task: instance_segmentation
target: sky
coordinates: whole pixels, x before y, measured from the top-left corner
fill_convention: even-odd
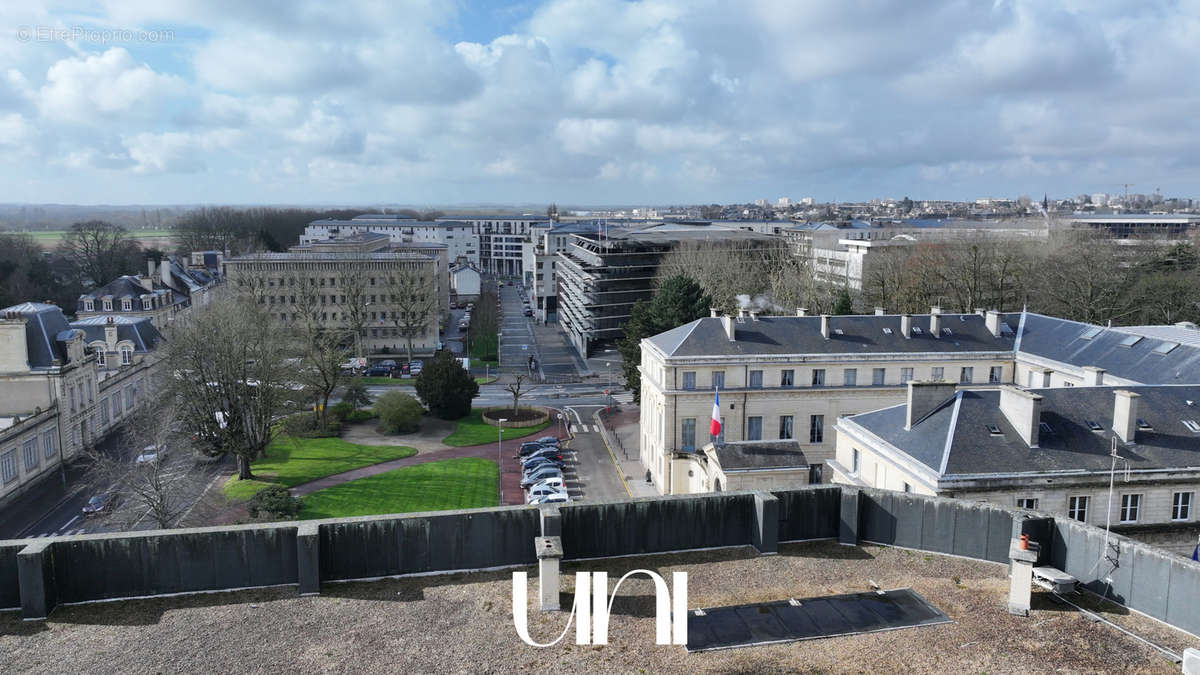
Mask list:
[[[875,198],[958,199],[1124,192],[1200,197],[1200,0],[837,0],[829,2],[784,0],[546,0],[542,2],[229,0],[95,0],[91,2],[7,2],[0,16],[0,201],[105,204],[622,204],[734,203],[783,197],[846,201]]]

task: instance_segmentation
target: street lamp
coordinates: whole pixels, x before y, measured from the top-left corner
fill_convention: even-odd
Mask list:
[[[563,413],[557,413],[557,418],[560,424],[560,439],[566,438],[565,427],[563,420]]]
[[[498,483],[498,495],[501,504],[503,504],[502,481],[502,443],[503,423],[507,421],[507,418],[499,418],[498,434],[497,455]]]

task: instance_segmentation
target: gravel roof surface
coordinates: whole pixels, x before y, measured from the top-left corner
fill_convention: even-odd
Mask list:
[[[759,556],[751,550],[729,550],[635,558],[621,558],[564,565],[564,572],[608,570],[610,579],[634,568],[653,568],[669,580],[671,571],[688,571],[689,607],[707,607],[869,590],[870,579],[887,588],[912,587],[956,623],[769,646],[689,654],[680,646],[654,646],[653,593],[648,579],[627,580],[614,606],[608,646],[576,646],[573,627],[563,643],[542,649],[527,646],[518,639],[511,619],[511,571],[502,571],[324,585],[321,596],[297,598],[294,587],[59,607],[48,622],[24,623],[16,613],[0,614],[0,672],[409,672],[413,673],[478,672],[777,672],[801,670],[871,672],[1178,672],[1178,667],[1147,646],[1035,594],[1034,610],[1027,619],[1006,613],[1006,566],[899,549],[872,546],[843,547],[831,542],[785,545],[778,556]],[[1177,651],[1198,641],[1143,616],[1127,614],[1110,604],[1103,616]],[[530,630],[535,640],[546,641],[562,632],[567,614],[536,611],[536,570],[530,570]],[[566,576],[566,591],[572,591],[573,576]]]

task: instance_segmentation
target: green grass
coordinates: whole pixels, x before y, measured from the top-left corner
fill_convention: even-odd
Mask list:
[[[390,460],[408,457],[416,453],[415,449],[402,446],[375,446],[352,444],[337,438],[320,438],[310,439],[279,435],[268,447],[265,455],[252,463],[251,468],[257,480],[241,481],[235,478],[228,481],[223,488],[224,495],[231,499],[246,499],[272,482],[294,487],[323,477]]]
[[[476,384],[489,384],[494,382],[499,378],[495,376],[491,376],[489,377],[474,377]]]
[[[415,383],[415,378],[410,378],[406,379],[377,376],[362,376],[364,377],[355,378],[354,381],[367,385],[398,386],[413,386]]]
[[[33,239],[44,247],[48,248],[52,248],[57,245],[68,232],[68,230],[44,230],[27,232]],[[129,229],[129,237],[135,240],[139,240],[144,238],[157,239],[165,238],[174,236],[174,232],[168,229],[154,230]]]
[[[479,458],[458,458],[415,465],[352,481],[317,491],[304,497],[300,519],[329,518],[495,506],[498,502],[498,469],[495,462]]]
[[[494,442],[498,441],[498,428],[485,423],[482,418],[482,410],[473,408],[470,415],[456,421],[456,430],[442,440],[444,444],[455,447],[462,447]],[[551,425],[549,420],[541,424],[530,427],[516,428],[503,428],[503,439],[510,439],[524,437],[541,431]]]

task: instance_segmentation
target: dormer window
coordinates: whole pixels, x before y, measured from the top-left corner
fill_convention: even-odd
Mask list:
[[[96,349],[97,361],[97,365],[101,367],[106,367],[106,351],[104,347],[99,347]]]
[[[103,311],[107,312],[111,312],[113,308],[112,299],[107,297],[103,299]]]
[[[94,311],[94,300],[90,299],[85,299],[83,305],[84,303],[84,311],[90,312]]]
[[[132,355],[133,351],[131,347],[127,346],[123,346],[120,348],[121,362],[122,365],[130,365],[132,362]]]
[[[122,311],[132,311],[132,302],[130,298],[122,298]]]
[[[142,306],[143,310],[148,310],[152,309],[152,299],[148,297],[142,299]]]

